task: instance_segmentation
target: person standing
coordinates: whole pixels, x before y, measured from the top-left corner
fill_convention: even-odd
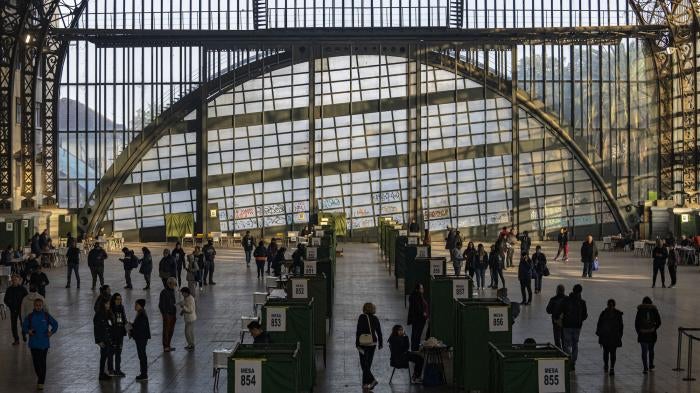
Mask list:
[[[173,258],[170,254],[170,249],[163,249],[163,256],[159,263],[159,276],[163,283],[164,288],[167,289],[168,287],[168,279],[172,277],[176,277],[176,267],[175,262]],[[175,282],[177,283],[177,279]]]
[[[506,255],[507,251],[496,246],[496,252],[495,250],[496,258],[494,264],[494,284],[493,288],[498,290],[499,282],[499,276],[505,289],[506,285],[504,276],[503,271],[505,267]]]
[[[188,287],[183,287],[180,291],[184,299],[178,303],[181,309],[180,314],[182,315],[185,322],[185,337],[188,345],[184,348],[187,350],[194,350],[195,344],[194,323],[197,319],[196,310],[196,302]]]
[[[497,284],[498,278],[496,274],[496,266],[498,262],[498,256],[496,250],[496,244],[491,246],[489,255],[488,264],[490,280],[490,284],[488,287],[492,289],[497,288]]]
[[[409,232],[416,233],[418,233],[420,230],[415,218],[413,218],[412,220],[411,218],[411,222],[409,225]]]
[[[410,341],[411,351],[418,351],[423,335],[423,331],[429,318],[429,306],[424,296],[424,288],[421,283],[417,283],[413,291],[409,296],[409,307],[408,312],[407,325],[412,326],[411,339]]]
[[[111,363],[114,321],[113,316],[110,310],[110,301],[105,302],[100,302],[98,310],[93,319],[93,326],[95,343],[99,346],[100,350],[99,371],[99,380],[109,380],[110,376],[106,371],[107,362]]]
[[[186,257],[187,261],[185,268],[186,272],[186,276],[187,286],[193,296],[197,288],[198,284],[199,267],[197,263],[197,257],[195,254],[195,250],[194,252]]]
[[[267,249],[265,248],[264,241],[260,240],[258,245],[254,251],[254,256],[257,268],[257,278],[259,279],[264,277],[265,264],[267,260]]]
[[[531,247],[531,239],[529,236],[528,231],[522,231],[524,232],[517,237],[520,242],[520,246],[521,252],[525,252],[529,254],[529,251]]]
[[[216,251],[213,245],[213,241],[209,240],[207,244],[203,247],[202,251],[204,258],[205,265],[204,274],[204,285],[207,285],[207,276],[209,285],[217,285],[213,280],[213,276],[215,268],[215,261]]]
[[[255,247],[255,241],[254,237],[250,233],[250,231],[247,231],[241,241],[242,248],[244,249],[245,255],[246,264],[249,268],[250,265],[252,253]]]
[[[546,256],[542,253],[540,245],[536,245],[535,254],[534,252],[531,258],[534,266],[535,282],[535,294],[541,293],[542,285],[542,281],[546,271],[548,270],[547,266],[547,261]]]
[[[526,251],[521,252],[521,257],[518,268],[518,279],[520,284],[522,299],[521,305],[529,305],[532,300],[532,282],[534,275],[534,268],[533,263]],[[527,297],[525,296],[527,291]]]
[[[280,247],[282,248],[279,248],[271,266],[274,274],[273,275],[277,277],[281,277],[281,269],[282,267],[285,263],[285,256],[286,248],[284,247]]]
[[[575,372],[575,365],[578,354],[578,343],[583,322],[588,318],[586,303],[582,298],[582,285],[576,284],[573,288],[573,292],[565,299],[562,310],[563,316],[562,324],[563,324],[563,348],[571,357],[571,370]]]
[[[28,347],[30,348],[34,369],[37,376],[37,390],[43,390],[47,369],[46,362],[48,350],[50,347],[50,337],[55,334],[58,328],[58,323],[43,307],[43,301],[40,299],[35,299],[33,303],[33,311],[23,320],[23,335],[29,335]]]
[[[95,243],[94,247],[88,254],[88,266],[90,270],[92,278],[92,290],[95,290],[96,286],[97,278],[99,277],[100,286],[104,286],[104,262],[107,258],[107,255],[100,245],[100,243]]]
[[[474,256],[476,252],[476,249],[472,241],[470,241],[462,254],[462,259],[464,262],[466,271],[468,275],[472,278],[474,277],[474,271],[475,273],[473,262],[474,264]],[[462,242],[456,241],[455,244],[456,246]],[[456,248],[461,251],[461,246]],[[460,274],[455,274],[458,275]]]
[[[6,290],[4,296],[3,301],[10,311],[10,319],[11,329],[14,341],[13,341],[12,345],[19,345],[19,337],[17,327],[18,322],[21,330],[22,320],[21,313],[22,301],[28,293],[25,287],[20,284],[20,276],[14,273],[11,277],[11,285]],[[26,341],[26,337],[23,333],[23,340]]]
[[[637,308],[637,313],[635,319],[635,327],[638,337],[638,341],[641,346],[643,369],[643,373],[646,374],[655,368],[654,361],[654,347],[657,340],[657,331],[661,325],[661,318],[657,308],[649,297],[644,297],[642,303]]]
[[[292,262],[293,260],[292,269],[294,275],[304,275],[304,260],[306,251],[305,246],[301,243],[297,244],[297,248],[292,255]]]
[[[267,264],[266,273],[270,275],[270,272],[271,264],[275,257],[276,257],[278,248],[277,243],[275,238],[273,237],[267,249]]]
[[[114,322],[112,332],[112,350],[113,362],[111,356],[108,362],[108,367],[111,375],[122,377],[126,376],[121,369],[121,356],[123,348],[123,341],[127,333],[126,329],[128,322],[123,304],[123,300],[119,292],[112,295],[110,303],[110,309],[112,313]]]
[[[131,271],[138,266],[138,260],[135,255],[134,252],[125,247],[121,250],[124,254],[124,258],[120,259],[123,264],[125,275],[125,279],[126,285],[123,289],[132,289]]]
[[[362,371],[362,377],[363,391],[372,390],[378,383],[371,371],[371,368],[375,352],[378,346],[380,351],[383,347],[383,341],[381,328],[379,320],[376,316],[376,308],[374,304],[366,302],[363,306],[363,312],[358,318],[356,330],[356,337],[355,344],[359,353],[360,363]]]
[[[667,245],[668,249],[668,254],[667,265],[670,278],[671,282],[669,288],[675,288],[677,280],[677,265],[680,260],[680,256],[677,250],[674,245]]]
[[[565,287],[560,283],[556,288],[556,295],[550,299],[546,308],[546,312],[551,315],[554,343],[558,348],[562,348],[563,324],[563,308],[566,297],[565,292]]]
[[[146,285],[142,290],[150,290],[151,275],[153,266],[153,262],[151,252],[147,247],[143,247],[142,250],[143,256],[140,262],[139,273],[143,274]]]
[[[598,250],[594,241],[592,235],[588,234],[586,238],[582,245],[581,250],[581,261],[583,264],[583,270],[582,277],[592,277],[593,265],[594,261],[598,256]]]
[[[507,250],[506,259],[506,269],[513,266],[513,258],[515,249],[515,245],[517,242],[517,237],[514,228],[510,228],[510,229],[506,237],[506,246]]]
[[[455,247],[450,250],[451,261],[453,265],[455,276],[459,276],[461,271],[462,262],[464,261],[464,257],[461,254],[459,249]]]
[[[563,252],[563,261],[566,262],[568,261],[568,230],[562,227],[557,237],[558,247],[557,255],[554,259],[555,262]]]
[[[652,288],[654,288],[656,283],[657,275],[660,271],[661,277],[662,287],[665,288],[665,267],[668,256],[668,251],[660,239],[657,239],[655,247],[652,252],[653,264],[653,271]]]
[[[166,281],[166,287],[161,291],[158,306],[162,316],[163,322],[163,333],[162,341],[164,352],[170,352],[175,350],[175,348],[170,347],[176,321],[176,315],[177,311],[176,306],[176,300],[175,289],[177,286],[177,280],[173,277],[169,277]]]
[[[485,250],[483,244],[479,243],[476,252],[473,254],[471,266],[476,276],[477,288],[481,290],[485,289],[485,271],[488,265],[488,255]]]
[[[140,368],[140,374],[136,377],[136,381],[144,381],[148,380],[147,361],[147,357],[146,348],[148,340],[151,339],[151,335],[149,321],[145,309],[146,302],[145,299],[138,299],[135,303],[136,316],[131,326],[130,335],[136,345]]]
[[[100,309],[102,303],[109,303],[111,300],[111,289],[109,285],[104,285],[100,287],[99,291],[99,295],[94,305],[94,311],[97,313]]]
[[[76,280],[77,288],[80,288],[79,264],[80,260],[80,250],[76,245],[74,241],[69,241],[67,250],[66,254],[67,268],[67,283],[66,288],[70,288],[71,284],[71,280],[72,272],[74,272]]]
[[[37,292],[43,297],[46,297],[46,292],[45,288],[50,283],[45,273],[43,273],[41,264],[39,264],[34,271],[30,274],[29,282],[30,286],[37,288]]]
[[[614,375],[614,371],[616,360],[616,349],[622,346],[623,326],[623,321],[622,317],[623,313],[615,308],[616,303],[614,299],[609,299],[607,303],[607,308],[601,312],[597,324],[596,333],[599,344],[603,347],[604,370],[607,373],[609,369],[609,375]]]
[[[182,287],[181,274],[183,267],[186,262],[186,256],[184,251],[180,242],[177,242],[171,254],[175,262],[176,266],[176,275],[178,283],[178,287]]]

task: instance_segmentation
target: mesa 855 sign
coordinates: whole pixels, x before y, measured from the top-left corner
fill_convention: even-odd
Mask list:
[[[538,379],[539,393],[566,393],[565,368],[565,359],[538,359]]]
[[[258,359],[235,359],[235,380],[234,378],[235,387],[234,391],[237,393],[262,393],[262,360]]]

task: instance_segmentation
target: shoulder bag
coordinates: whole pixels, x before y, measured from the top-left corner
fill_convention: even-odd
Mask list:
[[[375,345],[373,337],[372,330],[371,322],[369,317],[366,313],[365,315],[367,319],[370,332],[368,335],[367,333],[359,335],[359,345],[362,346],[371,346]]]

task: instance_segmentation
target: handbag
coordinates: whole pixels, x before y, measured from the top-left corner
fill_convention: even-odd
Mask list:
[[[370,332],[368,335],[367,333],[359,335],[359,345],[362,346],[372,346],[375,344],[372,332],[371,322],[368,315],[366,313],[365,315],[367,319]]]
[[[596,259],[593,262],[593,271],[598,271],[599,269],[599,262],[598,258],[594,258]]]
[[[550,272],[548,268],[548,267],[545,266],[543,272],[543,276],[548,277],[546,276],[550,276]]]

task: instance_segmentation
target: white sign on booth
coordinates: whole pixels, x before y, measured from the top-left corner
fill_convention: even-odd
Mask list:
[[[291,297],[295,299],[304,299],[308,298],[308,280],[304,279],[292,279],[292,292]]]
[[[408,231],[406,230],[399,230],[398,232],[399,236],[408,236]]]
[[[286,308],[282,307],[269,307],[266,309],[267,315],[267,323],[266,330],[269,332],[286,332]]]
[[[428,258],[428,248],[424,246],[420,246],[422,247],[417,247],[417,251],[416,258]]]
[[[440,276],[444,275],[443,266],[442,260],[431,259],[430,262],[430,274],[433,276]]]
[[[262,393],[262,359],[235,359],[235,376],[234,380],[235,386],[234,391],[237,393]]]
[[[314,246],[320,246],[321,244],[321,238],[319,237],[312,237],[311,240],[311,245]]]
[[[317,273],[317,269],[316,262],[314,261],[305,261],[304,264],[304,274],[307,275],[316,275]]]
[[[466,280],[454,280],[452,281],[453,285],[453,298],[456,299],[463,299],[468,297],[468,281]]]
[[[419,240],[415,237],[408,237],[407,240],[407,244],[410,245],[417,245],[418,242],[416,241]]]
[[[307,259],[310,260],[316,260],[317,258],[317,248],[315,247],[307,247]]]
[[[566,393],[565,367],[565,359],[538,359],[538,377],[539,393]]]
[[[509,331],[508,308],[501,306],[495,307],[489,307],[489,332],[505,332]]]
[[[317,238],[318,237],[323,237],[325,235],[323,230],[317,230],[315,234]]]

